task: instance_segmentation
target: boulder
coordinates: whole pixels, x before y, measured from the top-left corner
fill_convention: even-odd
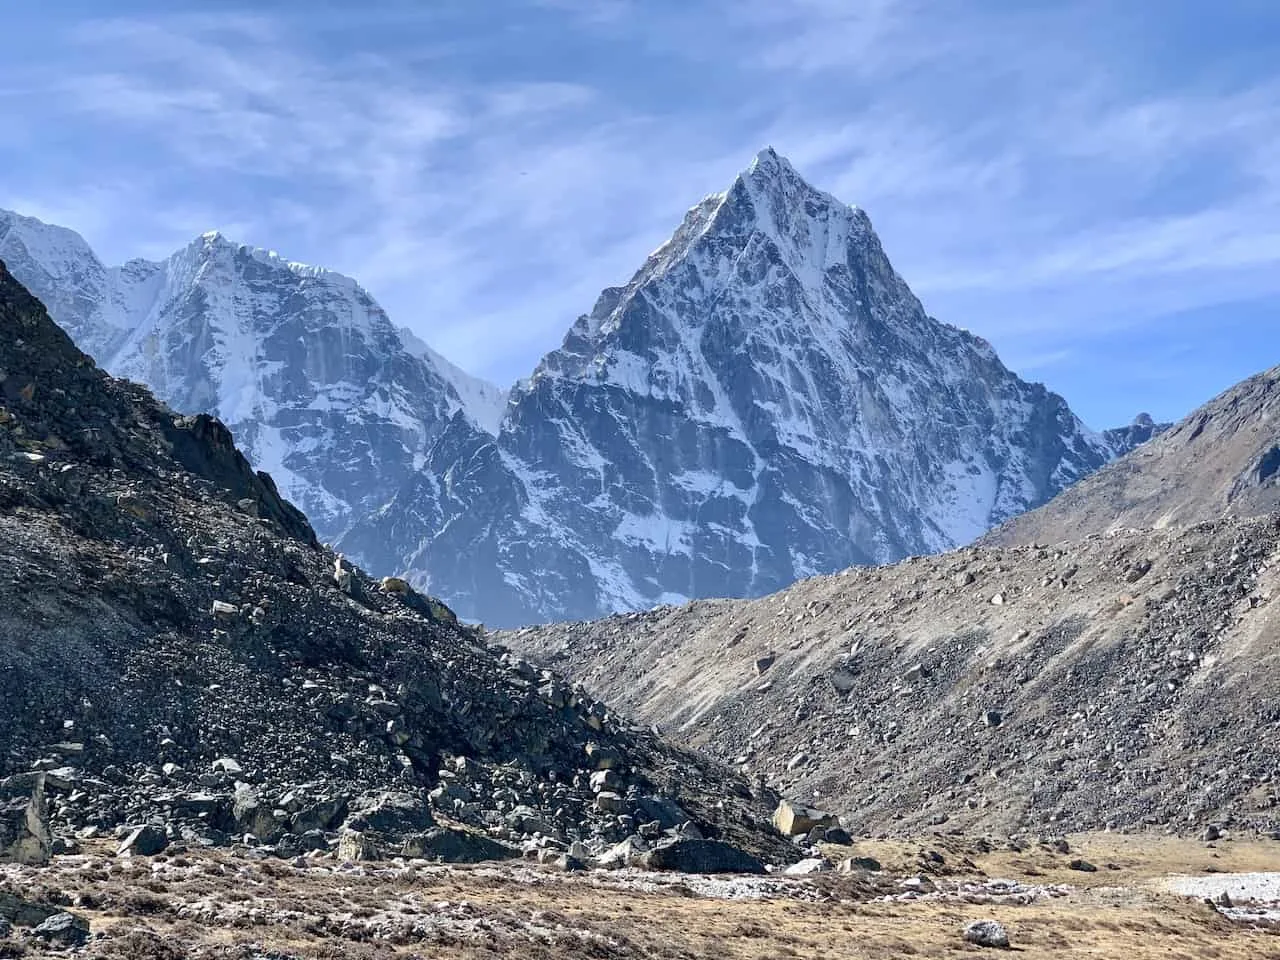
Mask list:
[[[622,840],[596,859],[598,865],[607,869],[630,867],[639,863],[644,855],[650,850],[650,845],[640,836],[632,835]]]
[[[351,830],[344,830],[339,837],[337,852],[338,861],[344,862],[373,861],[382,859],[381,852],[373,839],[360,832]]]
[[[513,859],[519,857],[519,851],[482,835],[443,827],[437,827],[406,839],[401,847],[400,854],[407,857],[435,860],[451,863],[478,863]]]
[[[13,862],[29,865],[47,864],[52,854],[52,842],[49,828],[47,803],[45,797],[45,779],[43,773],[9,778],[0,790],[0,862]]]
[[[168,845],[168,838],[165,832],[159,828],[152,825],[144,825],[133,830],[117,848],[117,856],[153,856],[163,851]]]
[[[983,947],[1006,949],[1010,946],[1009,936],[1002,924],[993,920],[981,920],[971,922],[965,927],[963,935],[966,941]]]
[[[89,922],[84,918],[65,912],[60,912],[49,917],[35,927],[33,934],[36,938],[68,947],[79,946],[89,938]]]
[[[808,835],[816,826],[835,827],[839,825],[837,819],[834,815],[807,807],[784,799],[779,804],[773,815],[772,822],[777,830],[787,836]]]
[[[62,911],[61,907],[45,903],[27,900],[14,894],[0,890],[0,918],[17,926],[34,927],[50,917]]]
[[[640,864],[647,869],[709,874],[724,873],[762,874],[766,872],[763,862],[756,857],[730,844],[714,840],[680,839],[654,848],[640,857]]]

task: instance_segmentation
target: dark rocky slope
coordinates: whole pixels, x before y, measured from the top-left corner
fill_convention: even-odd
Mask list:
[[[402,852],[458,858],[500,856],[539,844],[555,853],[577,839],[592,853],[641,831],[650,841],[687,821],[685,832],[723,838],[763,856],[778,855],[780,840],[766,824],[777,798],[630,725],[601,703],[513,657],[497,655],[441,605],[394,582],[378,584],[320,547],[304,517],[280,497],[269,477],[252,470],[218,420],[176,415],[140,387],[108,377],[52,323],[42,307],[0,265],[0,782],[9,797],[44,779],[54,831],[61,840],[154,825],[132,839],[138,853],[176,839],[192,844],[248,842],[291,853],[343,843],[344,856]]]

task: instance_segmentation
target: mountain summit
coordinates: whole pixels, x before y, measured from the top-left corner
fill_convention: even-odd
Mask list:
[[[342,544],[377,569],[400,567],[469,614],[481,611],[503,623],[582,617],[696,597],[761,595],[813,574],[951,548],[1046,500],[1111,459],[1116,441],[1086,429],[1058,396],[1007,371],[986,341],[929,317],[887,258],[866,214],[807,184],[785,159],[765,149],[725,192],[704,199],[624,287],[610,288],[514,392],[496,437],[448,429],[430,453],[426,469],[365,525],[355,525]]]

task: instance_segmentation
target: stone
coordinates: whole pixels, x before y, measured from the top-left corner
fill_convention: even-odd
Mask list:
[[[67,912],[60,912],[49,917],[35,927],[33,934],[36,938],[69,947],[81,945],[88,939],[90,925],[86,919]]]
[[[376,861],[382,859],[381,852],[373,839],[358,831],[344,830],[339,836],[337,851],[338,860],[342,862]]]
[[[1002,712],[992,709],[984,711],[982,718],[984,724],[989,728],[994,728],[1001,725],[1004,718]]]
[[[133,830],[117,848],[117,856],[153,856],[163,851],[168,845],[168,837],[164,831],[153,825],[143,825]]]
[[[45,793],[45,774],[37,774],[6,779],[4,790],[0,792],[0,862],[11,862],[28,865],[40,865],[48,862],[52,855],[52,839],[49,828],[48,809]]]
[[[12,932],[12,924],[6,917],[0,916],[0,939],[8,938]]]
[[[593,741],[586,746],[585,750],[596,770],[614,769],[620,762],[620,757],[616,752]]]
[[[983,947],[1005,949],[1009,948],[1010,940],[1007,931],[1003,925],[993,920],[977,920],[969,923],[964,929],[963,936],[966,941]]]
[[[1073,859],[1068,865],[1071,870],[1090,873],[1097,872],[1097,867],[1093,864],[1083,859]]]
[[[521,854],[517,849],[479,834],[443,827],[436,827],[406,839],[399,850],[401,856],[441,861],[448,863],[476,863],[500,861],[516,858]]]
[[[381,579],[380,584],[380,590],[385,593],[401,595],[409,595],[413,590],[407,580],[398,577],[390,576],[386,576]]]
[[[640,860],[651,848],[649,843],[639,836],[632,835],[616,844],[596,859],[598,865],[607,869],[612,869],[632,866],[638,864]]]
[[[1214,842],[1222,838],[1221,829],[1215,824],[1208,824],[1205,828],[1201,835],[1202,842]]]
[[[223,619],[230,619],[236,617],[240,610],[233,604],[223,601],[215,600],[212,604],[212,613],[217,617]]]
[[[657,846],[643,855],[639,861],[646,869],[707,874],[722,873],[762,874],[766,872],[763,862],[756,857],[725,842],[713,840],[679,839],[672,842]]]
[[[761,676],[773,666],[777,658],[775,654],[770,653],[755,660],[754,667],[757,676]]]
[[[626,812],[627,806],[623,797],[616,793],[611,791],[603,791],[596,795],[595,803],[596,807],[603,812],[616,813],[621,813]]]
[[[215,772],[223,773],[230,777],[240,777],[243,773],[243,767],[238,761],[232,758],[221,758],[211,763],[211,769]]]
[[[832,814],[804,806],[785,799],[780,802],[773,815],[772,822],[778,831],[787,836],[806,835],[817,826],[831,827],[838,826],[837,818]]]
[[[838,871],[843,874],[852,874],[862,872],[881,872],[883,868],[881,863],[876,858],[863,856],[846,858],[838,863]]]
[[[847,830],[839,826],[835,826],[827,828],[822,838],[824,842],[836,845],[851,845],[853,841],[851,836]]]

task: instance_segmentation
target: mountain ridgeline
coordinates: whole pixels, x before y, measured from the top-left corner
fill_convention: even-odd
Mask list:
[[[450,602],[463,616],[501,625],[580,618],[693,598],[759,596],[811,575],[950,549],[1046,501],[1158,430],[1148,422],[1098,435],[1083,426],[1060,397],[1009,372],[984,340],[931,318],[892,267],[865,213],[810,186],[778,154],[766,149],[725,192],[704,199],[624,287],[608,289],[530,376],[509,393],[467,377],[393,323],[362,288],[344,277],[206,234],[162,263],[139,261],[107,269],[71,231],[0,213],[0,254],[72,335],[112,373],[140,380],[181,412],[212,411],[229,424],[252,462],[307,512],[319,535],[374,572],[399,573]]]

